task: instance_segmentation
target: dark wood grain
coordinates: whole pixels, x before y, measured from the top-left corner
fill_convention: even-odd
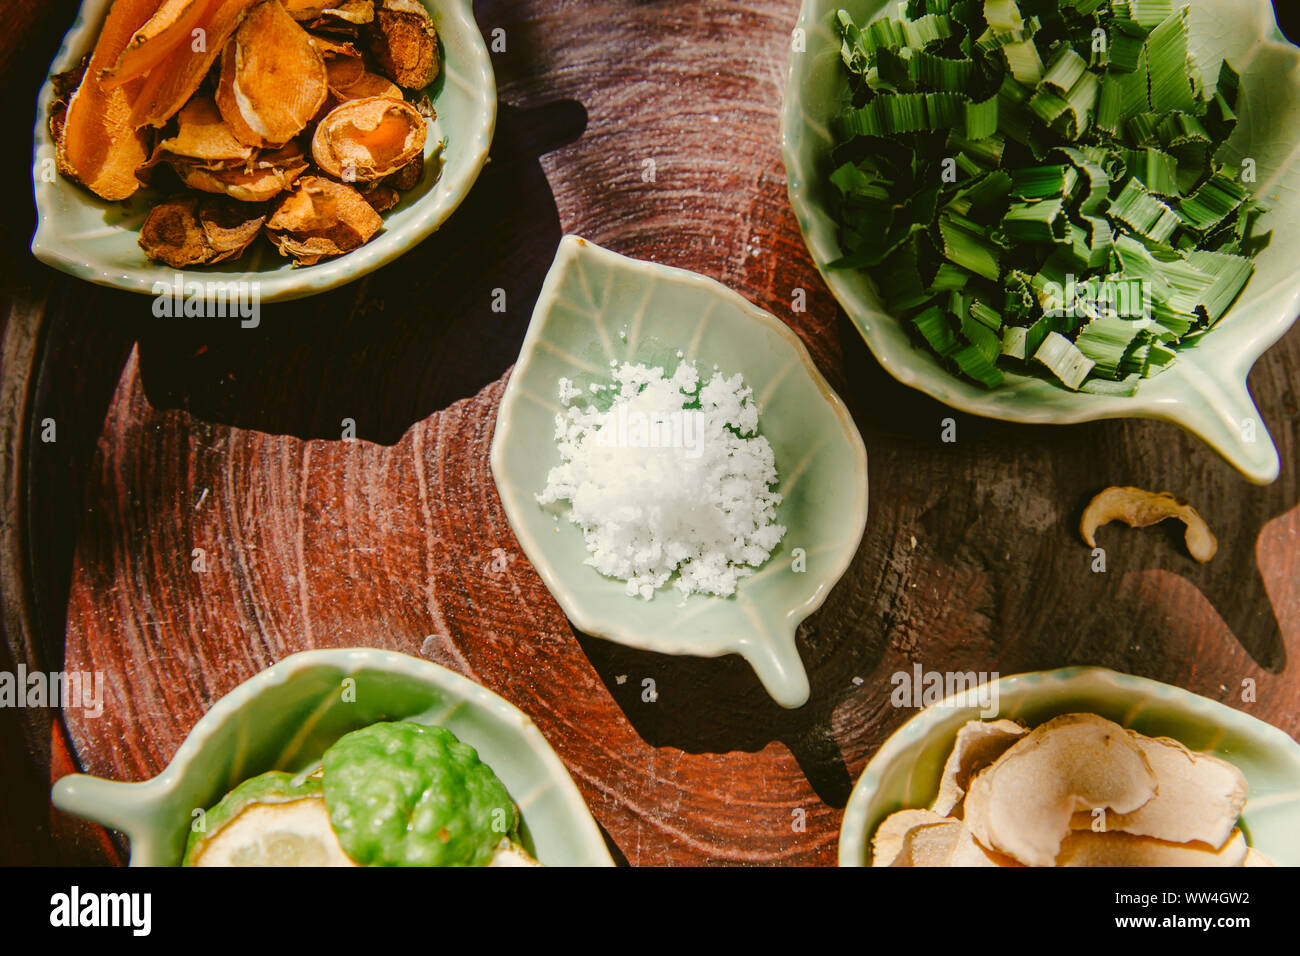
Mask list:
[[[504,108],[491,164],[471,196],[443,230],[391,266],[339,291],[264,311],[259,328],[155,321],[146,298],[92,289],[26,265],[46,286],[25,309],[44,323],[24,377],[22,423],[57,418],[58,443],[27,442],[23,491],[30,655],[106,674],[110,690],[101,719],[65,714],[72,754],[88,771],[127,780],[156,774],[211,702],[265,666],[303,648],[369,644],[425,656],[469,675],[527,711],[563,758],[619,852],[632,864],[833,863],[841,808],[866,759],[910,713],[889,705],[890,674],[905,669],[1015,672],[1072,663],[1100,664],[1182,685],[1300,734],[1300,688],[1292,662],[1300,635],[1299,328],[1260,361],[1250,383],[1283,458],[1283,476],[1269,488],[1253,488],[1194,439],[1166,424],[1115,422],[1060,428],[1014,426],[958,415],[887,378],[842,316],[809,261],[786,197],[777,120],[795,2],[498,2],[476,7],[482,29],[505,28],[508,50],[494,57]],[[796,712],[774,706],[740,659],[699,660],[646,654],[575,633],[521,553],[505,521],[485,460],[501,390],[559,236],[573,231],[620,252],[693,269],[723,280],[794,327],[852,409],[868,447],[871,503],[867,534],[848,575],[799,633],[813,701]],[[1090,493],[1115,482],[1170,490],[1193,501],[1215,528],[1222,551],[1207,567],[1197,566],[1164,529],[1102,531],[1109,570],[1095,575],[1074,526]],[[102,860],[115,854],[84,829],[51,842]],[[41,759],[55,777],[68,767],[55,748]],[[940,441],[942,419],[956,418],[957,442]],[[655,678],[658,700],[641,701],[642,678]],[[490,311],[495,288],[506,289],[508,312]],[[359,441],[340,440],[343,418],[355,420]],[[791,311],[794,289],[807,290],[807,311]],[[1244,679],[1258,682],[1256,702],[1240,699]],[[193,571],[194,548],[205,550],[207,571]]]

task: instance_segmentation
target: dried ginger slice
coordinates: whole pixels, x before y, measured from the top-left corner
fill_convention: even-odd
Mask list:
[[[61,117],[52,117],[56,143],[56,161],[60,171],[104,199],[114,201],[127,199],[141,187],[136,173],[148,160],[148,137],[137,130],[129,119],[142,85],[137,81],[106,90],[98,77],[101,71],[115,63],[133,34],[157,10],[158,0],[118,0],[111,6],[81,81],[69,99]]]
[[[364,245],[383,225],[382,218],[353,187],[319,176],[303,176],[297,183],[293,191],[283,198],[267,222],[268,235],[283,255],[294,258],[296,265],[311,265],[326,257],[343,254]]]
[[[414,90],[422,89],[432,83],[439,73],[440,66],[436,32],[428,11],[419,0],[384,0],[375,10],[374,22],[367,27],[370,48],[385,74],[403,88]]]
[[[196,29],[203,31],[190,42],[180,44],[147,74],[132,113],[132,122],[137,128],[145,126],[161,127],[178,112],[202,84],[209,70],[256,0],[210,0]]]
[[[276,0],[262,0],[246,17],[223,51],[216,104],[237,138],[249,145],[280,147],[303,130],[324,104],[328,91],[325,63],[310,37]]]
[[[380,96],[348,101],[336,107],[317,126],[312,141],[312,157],[324,173],[349,182],[369,182],[397,172],[423,152],[428,126],[417,110],[405,102]]]
[[[138,242],[148,258],[176,268],[217,263],[238,256],[256,239],[266,219],[265,209],[221,198],[205,197],[190,193],[170,198],[154,207],[144,220]]]

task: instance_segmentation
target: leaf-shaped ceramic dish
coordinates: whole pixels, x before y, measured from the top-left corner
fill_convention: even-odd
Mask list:
[[[1250,843],[1279,865],[1300,866],[1300,745],[1277,728],[1226,705],[1164,683],[1094,667],[1072,667],[1005,677],[996,682],[998,715],[1032,726],[1064,713],[1092,712],[1149,736],[1168,736],[1196,751],[1212,753],[1235,764],[1247,778],[1250,796],[1242,815],[1242,826]],[[840,866],[867,866],[871,838],[882,819],[897,810],[929,807],[936,796],[944,764],[960,727],[967,721],[981,718],[979,709],[948,700],[923,709],[889,737],[864,770],[846,805],[839,842]]]
[[[63,777],[52,789],[53,806],[122,832],[130,839],[130,865],[179,866],[195,809],[209,808],[238,783],[268,770],[300,771],[312,765],[333,742],[348,732],[384,720],[407,720],[444,726],[477,750],[482,760],[496,772],[521,810],[523,842],[547,865],[613,865],[602,836],[562,762],[527,716],[482,686],[433,663],[394,652],[371,649],[329,649],[296,653],[243,683],[226,695],[196,724],[162,774],[142,783],[119,783],[81,774]]]
[[[1222,156],[1231,163],[1250,156],[1257,163],[1258,193],[1273,209],[1262,223],[1273,231],[1272,244],[1256,258],[1256,271],[1237,303],[1196,347],[1185,350],[1165,373],[1145,382],[1134,397],[1117,397],[1071,392],[1046,380],[1011,374],[1003,385],[989,391],[949,373],[928,351],[915,347],[899,321],[885,312],[873,283],[859,271],[826,269],[841,253],[835,224],[828,211],[831,140],[827,124],[845,102],[848,88],[830,18],[842,7],[860,21],[897,6],[892,0],[804,0],[789,68],[782,119],[783,152],[791,201],[811,255],[832,291],[880,363],[895,378],[958,410],[1009,421],[1062,424],[1109,418],[1140,417],[1173,421],[1199,436],[1254,482],[1269,483],[1279,474],[1279,458],[1248,391],[1245,378],[1258,357],[1286,333],[1300,311],[1300,273],[1295,267],[1300,231],[1300,50],[1285,41],[1277,28],[1269,0],[1199,0],[1191,6],[1192,47],[1204,75],[1213,80],[1225,56],[1242,75],[1240,121]]]
[[[815,367],[802,343],[783,323],[719,283],[698,274],[621,256],[569,235],[562,240],[538,300],[519,358],[502,399],[491,451],[491,466],[507,517],[526,555],[571,621],[583,632],[644,650],[709,657],[738,652],[748,660],[773,698],[785,707],[800,707],[809,697],[809,682],[795,645],[796,625],[820,606],[853,557],[865,528],[867,495],[865,447],[849,413]],[[542,507],[536,500],[559,457],[553,438],[560,376],[585,390],[589,383],[610,381],[610,361],[631,361],[675,370],[679,349],[704,372],[716,363],[727,376],[740,372],[761,406],[760,429],[774,449],[782,500],[776,520],[789,529],[766,563],[728,598],[694,594],[683,603],[677,591],[665,587],[650,602],[626,595],[624,582],[604,577],[583,562],[588,557],[581,531],[564,517],[568,502]],[[806,571],[794,571],[796,547],[805,551]]]
[[[437,113],[426,140],[426,159],[445,140],[440,177],[435,163],[427,163],[423,179],[383,216],[385,226],[369,243],[350,253],[313,266],[297,268],[262,239],[235,262],[192,269],[188,276],[192,281],[219,283],[256,282],[261,303],[313,295],[362,277],[403,254],[441,226],[468,193],[486,161],[495,125],[497,103],[495,81],[489,55],[472,13],[472,0],[425,0],[439,36],[444,71],[427,91]],[[34,137],[33,180],[38,222],[31,249],[39,260],[79,278],[103,285],[152,294],[156,282],[173,283],[176,269],[147,260],[137,243],[140,226],[158,194],[145,190],[123,203],[107,203],[59,174],[46,181],[55,154],[46,119],[55,94],[48,80],[40,91]],[[74,67],[93,47],[112,0],[85,0],[50,69],[51,75]]]

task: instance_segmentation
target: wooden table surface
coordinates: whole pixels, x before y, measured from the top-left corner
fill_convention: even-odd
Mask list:
[[[121,843],[48,807],[48,782],[73,768],[128,781],[157,774],[207,707],[240,682],[297,649],[371,645],[423,656],[471,676],[528,712],[566,763],[619,858],[633,864],[833,864],[842,808],[865,761],[912,711],[890,706],[891,675],[900,670],[1011,672],[1093,663],[1178,684],[1300,734],[1300,686],[1292,660],[1300,643],[1300,326],[1257,364],[1249,383],[1284,462],[1278,482],[1255,488],[1194,439],[1168,424],[1126,421],[1053,428],[1010,425],[959,415],[895,383],[875,364],[812,267],[787,200],[777,121],[796,2],[490,1],[475,5],[483,33],[502,27],[507,50],[493,55],[502,105],[492,160],[468,200],[439,233],[387,268],[330,294],[264,310],[256,330],[214,320],[155,320],[148,298],[96,288],[51,272],[26,253],[32,221],[26,152],[2,156],[12,212],[5,220],[2,307],[0,594],[4,610],[0,665],[103,671],[107,684],[104,714],[0,711],[0,762],[10,770],[0,791],[0,862],[123,862]],[[798,638],[813,686],[811,703],[793,712],[774,706],[741,659],[666,658],[576,634],[520,551],[498,501],[485,459],[499,397],[561,234],[716,277],[792,325],[851,408],[868,447],[871,515],[852,568]],[[1172,530],[1106,528],[1107,572],[1095,574],[1075,526],[1089,495],[1112,483],[1172,491],[1196,504],[1220,538],[1220,554],[1204,568],[1188,558]],[[75,2],[19,0],[0,51],[8,109],[25,135],[42,72],[75,12]],[[956,418],[957,442],[941,442],[942,419]],[[658,699],[642,701],[642,678],[655,678]],[[343,419],[355,420],[358,441],[341,441]],[[507,312],[492,312],[493,290],[505,289]],[[55,421],[57,441],[40,440],[45,420]],[[1254,701],[1241,699],[1246,678],[1258,686]]]

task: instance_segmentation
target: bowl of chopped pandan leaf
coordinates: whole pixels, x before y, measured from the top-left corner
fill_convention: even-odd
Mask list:
[[[603,837],[562,762],[527,716],[482,686],[430,662],[398,653],[369,649],[312,650],[291,656],[231,690],[197,723],[162,774],[142,783],[121,783],[79,774],[64,777],[53,787],[52,802],[59,809],[122,831],[129,841],[132,866],[413,866],[612,865]]]
[[[1167,684],[1098,667],[1071,667],[1009,676],[982,684],[948,689],[951,695],[922,709],[888,738],[866,767],[846,805],[839,843],[840,866],[918,866],[1215,867],[1300,865],[1300,845],[1294,837],[1300,821],[1300,745],[1281,730],[1228,705]]]
[[[1061,424],[1116,417],[1171,420],[1198,435],[1253,481],[1266,484],[1278,475],[1279,458],[1246,387],[1253,362],[1289,329],[1300,310],[1300,273],[1293,267],[1300,211],[1300,52],[1282,37],[1266,0],[961,0],[805,0],[794,38],[783,115],[783,149],[792,203],[814,261],[876,358],[894,377],[959,410],[1012,421]]]
[[[396,258],[438,228],[465,198],[486,161],[496,118],[496,91],[490,57],[466,0],[84,0],[38,98],[32,179],[39,222],[31,246],[35,257],[62,271],[99,284],[150,294],[173,290],[179,280],[187,297],[226,300],[250,295],[265,303],[319,293],[364,275]]]

